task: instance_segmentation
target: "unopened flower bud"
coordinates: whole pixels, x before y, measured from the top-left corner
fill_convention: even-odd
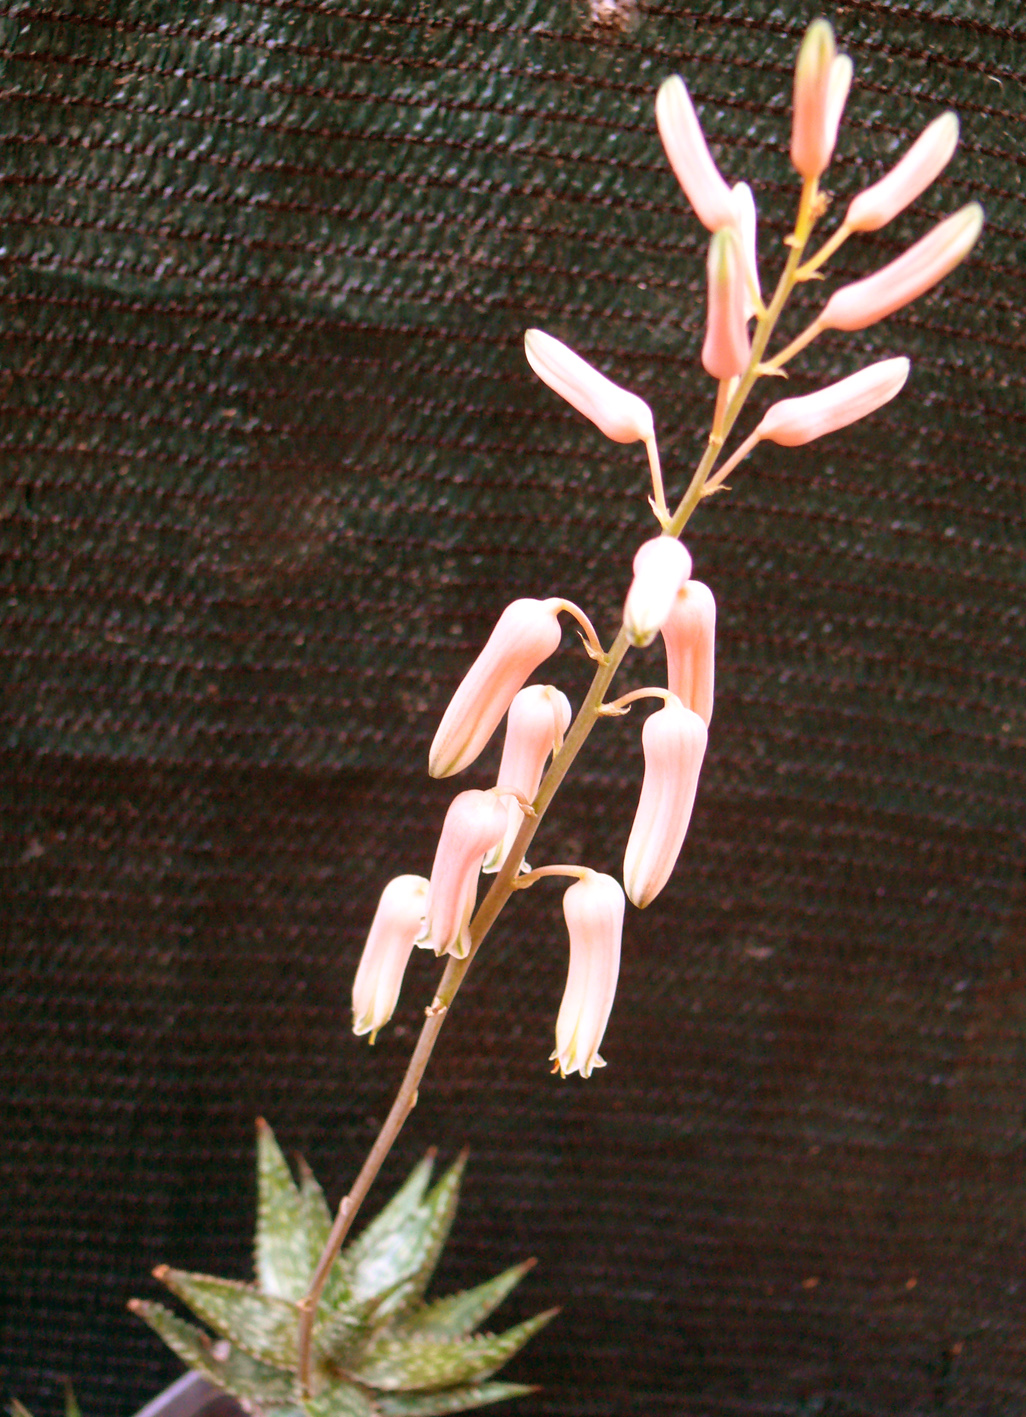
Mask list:
[[[506,733],[497,783],[498,787],[514,789],[528,802],[532,801],[538,790],[546,760],[561,742],[571,720],[571,707],[566,695],[552,685],[531,685],[517,693],[509,709]],[[507,800],[508,820],[503,840],[487,858],[483,868],[485,872],[496,872],[502,867],[525,816],[518,800],[511,798]]]
[[[620,884],[609,875],[589,871],[583,878],[571,885],[564,895],[563,908],[570,939],[570,958],[567,982],[556,1025],[556,1048],[551,1056],[563,1077],[575,1071],[587,1079],[595,1068],[606,1064],[598,1054],[613,1002],[618,977],[625,901]]]
[[[558,598],[544,601],[526,598],[514,601],[503,611],[483,649],[457,689],[444,714],[434,738],[429,755],[429,774],[439,779],[461,771],[476,759],[497,727],[515,695],[532,672],[558,648],[562,636],[558,616],[562,602]]]
[[[700,221],[712,233],[734,222],[735,216],[731,190],[719,172],[711,156],[684,82],[679,76],[673,76],[662,83],[658,92],[655,109],[658,129],[667,157],[680,184]]]
[[[707,740],[706,725],[698,714],[684,707],[678,699],[670,697],[665,707],[647,718],[642,732],[645,766],[643,785],[624,860],[624,882],[628,897],[640,909],[648,905],[662,889],[674,868],[690,821]]]
[[[436,955],[450,954],[459,959],[466,958],[471,946],[469,927],[476,900],[479,875],[485,855],[501,841],[506,828],[507,814],[503,803],[491,792],[468,790],[454,798],[446,814],[435,855],[424,910],[423,926],[415,941],[418,946],[435,950]]]
[[[796,169],[806,179],[817,178],[829,165],[835,144],[838,128],[852,78],[852,65],[848,56],[837,56],[832,29],[826,20],[818,19],[808,28],[800,48],[795,73],[791,158]]]
[[[850,204],[843,224],[853,231],[870,231],[879,229],[911,203],[932,183],[948,163],[958,142],[959,122],[955,112],[947,112],[929,124],[909,150],[883,178],[857,195]]]
[[[397,1003],[405,970],[424,917],[425,901],[429,883],[424,877],[403,874],[389,882],[382,893],[370,929],[353,985],[352,1001],[354,1033],[375,1035],[391,1018]]]
[[[926,292],[961,262],[973,247],[982,229],[983,209],[974,201],[940,223],[898,258],[870,276],[841,288],[833,294],[816,322],[820,329],[860,330],[882,319]]]
[[[651,440],[654,436],[654,425],[651,410],[642,399],[612,382],[562,342],[536,328],[525,332],[525,352],[532,369],[546,384],[592,422],[611,440],[622,443]]]
[[[707,330],[702,352],[702,363],[707,372],[718,380],[726,380],[742,374],[748,365],[750,352],[746,320],[746,286],[745,265],[740,236],[733,227],[726,227],[713,234],[710,243],[707,266],[708,280],[708,307]]]
[[[624,624],[631,644],[641,647],[650,643],[669,615],[679,588],[690,575],[692,559],[684,546],[673,537],[663,535],[647,541],[638,549],[633,562],[634,578],[624,605]]]
[[[739,182],[732,189],[735,212],[735,227],[740,236],[744,265],[745,283],[744,316],[746,321],[757,313],[761,299],[761,294],[757,258],[757,216],[753,193],[747,183]]]
[[[906,356],[875,363],[856,373],[812,394],[780,401],[769,408],[755,431],[755,437],[760,440],[766,439],[785,446],[797,446],[844,427],[868,415],[894,398],[906,382],[910,365]]]
[[[714,691],[716,605],[712,592],[704,583],[688,579],[678,592],[670,615],[661,628],[667,659],[667,687],[687,707],[700,716],[708,728],[712,716]]]

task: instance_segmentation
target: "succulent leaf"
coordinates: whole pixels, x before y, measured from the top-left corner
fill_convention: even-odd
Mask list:
[[[258,1285],[263,1293],[289,1300],[299,1300],[305,1294],[312,1271],[310,1256],[311,1244],[307,1228],[308,1212],[285,1159],[268,1124],[262,1118],[257,1121],[258,1175],[258,1211],[254,1261]]]
[[[488,1377],[513,1356],[558,1310],[549,1310],[498,1335],[480,1335],[472,1338],[443,1341],[398,1337],[388,1333],[374,1337],[359,1362],[350,1370],[353,1377],[366,1385],[386,1391],[433,1390]]]
[[[225,1357],[215,1357],[211,1341],[203,1331],[176,1315],[159,1303],[135,1300],[130,1303],[131,1310],[142,1318],[189,1367],[199,1372],[216,1386],[229,1393],[247,1405],[255,1401],[262,1406],[293,1405],[293,1377],[257,1360],[232,1345]]]
[[[469,1335],[498,1307],[534,1264],[532,1259],[510,1268],[479,1286],[430,1302],[402,1317],[401,1325],[403,1336],[433,1339],[461,1338]]]
[[[359,1304],[338,1305],[333,1311],[324,1312],[323,1303],[312,1335],[315,1358],[322,1364],[345,1367],[352,1350],[364,1338],[374,1319],[378,1300],[373,1299]]]
[[[72,1384],[70,1380],[65,1380],[65,1417],[82,1417],[81,1410]]]
[[[311,1399],[304,1403],[306,1417],[378,1417],[377,1406],[361,1390],[350,1383],[342,1381],[331,1384]]]
[[[471,1384],[425,1394],[415,1393],[399,1393],[382,1396],[375,1401],[380,1417],[438,1417],[515,1397],[528,1395],[538,1389],[528,1385],[516,1383],[487,1382],[480,1384]]]
[[[153,1273],[208,1326],[253,1357],[276,1368],[295,1369],[297,1360],[298,1309],[296,1305],[234,1281],[174,1270],[162,1265]]]
[[[379,1251],[410,1218],[416,1216],[431,1178],[435,1154],[432,1150],[416,1165],[404,1184],[392,1199],[370,1224],[366,1226],[357,1239],[348,1245],[343,1256],[347,1271],[354,1276],[366,1266],[372,1267]],[[381,1289],[392,1287],[386,1282]]]

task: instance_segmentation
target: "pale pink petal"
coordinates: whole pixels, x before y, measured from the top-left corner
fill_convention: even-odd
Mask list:
[[[734,222],[734,210],[731,190],[719,172],[711,156],[684,82],[679,76],[674,76],[661,83],[656,102],[656,119],[664,149],[679,182],[700,221],[711,233]]]
[[[566,732],[571,719],[571,707],[566,695],[551,685],[531,685],[519,692],[510,706],[502,757],[497,782],[499,787],[515,789],[530,803],[538,791],[546,761]],[[497,872],[503,865],[524,820],[524,813],[516,798],[504,799],[509,815],[504,840],[488,855],[483,868],[486,873]]]
[[[829,164],[836,141],[837,133],[852,76],[851,62],[846,56],[837,56],[832,29],[828,22],[820,18],[809,27],[801,45],[795,71],[791,157],[796,170],[807,179],[819,177]]]
[[[424,912],[423,926],[415,941],[418,946],[435,950],[436,955],[451,954],[457,958],[465,958],[471,949],[469,927],[476,899],[479,875],[485,855],[501,841],[506,828],[507,816],[504,806],[494,793],[471,790],[458,794],[448,809],[434,858]]]
[[[556,1048],[551,1056],[563,1077],[575,1071],[587,1079],[595,1068],[606,1065],[598,1053],[612,1007],[618,977],[625,901],[618,881],[602,873],[590,872],[567,890],[562,903],[570,937],[570,959],[567,982],[556,1025]]]
[[[631,643],[639,647],[649,644],[670,613],[678,590],[691,573],[691,557],[681,543],[672,537],[663,535],[652,539],[642,545],[636,553],[633,564],[634,577],[624,606],[624,625]]]
[[[929,124],[909,150],[883,178],[857,195],[850,204],[843,224],[853,230],[868,231],[879,229],[911,203],[935,180],[953,155],[959,136],[959,123],[956,113],[947,112]]]
[[[425,901],[429,883],[424,877],[403,874],[389,882],[382,893],[373,919],[354,982],[352,995],[353,1029],[357,1035],[376,1034],[391,1018],[397,1003],[406,966],[424,917]]]
[[[708,727],[712,716],[714,687],[716,604],[711,590],[701,582],[688,579],[678,593],[670,615],[661,628],[667,659],[667,686],[685,706],[699,715]]]
[[[740,235],[745,269],[745,287],[744,312],[746,321],[757,313],[762,298],[758,271],[757,250],[757,216],[753,193],[747,183],[739,182],[732,189],[735,212],[735,225]]]
[[[844,427],[868,415],[894,398],[906,382],[910,366],[907,358],[900,357],[876,363],[815,393],[781,401],[771,406],[756,429],[756,436],[785,446],[797,446]]]
[[[532,369],[546,384],[592,422],[611,440],[623,443],[651,440],[654,436],[654,425],[651,410],[643,400],[612,382],[562,342],[540,330],[530,329],[525,334],[525,352]]]
[[[676,863],[691,817],[707,740],[707,728],[701,717],[672,697],[665,706],[646,720],[642,735],[645,763],[643,785],[624,860],[624,882],[628,897],[640,909],[648,905],[664,887]]]
[[[747,329],[747,285],[741,239],[735,228],[725,227],[711,237],[707,266],[708,311],[706,336],[702,352],[702,364],[711,376],[722,381],[740,375],[747,367],[751,355]]]

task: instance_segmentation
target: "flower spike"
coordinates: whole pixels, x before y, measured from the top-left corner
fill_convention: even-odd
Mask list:
[[[546,758],[560,747],[572,717],[570,704],[564,693],[550,685],[531,685],[518,692],[509,709],[506,734],[498,777],[499,787],[515,789],[530,803],[537,794]],[[497,872],[503,865],[524,820],[524,809],[514,798],[508,804],[508,821],[503,840],[487,857],[483,869],[487,873]],[[530,870],[526,863],[522,863],[521,870]]]
[[[841,117],[852,78],[852,64],[848,56],[837,56],[832,28],[826,20],[818,19],[809,27],[801,45],[795,71],[791,156],[793,165],[806,180],[818,178],[831,160]]]
[[[946,112],[930,123],[909,150],[883,178],[858,194],[849,205],[843,225],[851,231],[871,231],[879,229],[910,204],[936,179],[953,155],[959,136],[959,122],[955,112]]]
[[[457,689],[444,714],[432,742],[429,757],[429,774],[436,779],[453,775],[474,761],[488,742],[516,694],[530,674],[560,646],[561,634],[558,616],[564,602],[556,597],[545,601],[526,598],[514,601],[503,611],[483,649]]]
[[[641,648],[650,643],[672,610],[674,599],[680,587],[691,575],[691,558],[685,547],[673,537],[664,535],[649,540],[638,549],[633,562],[634,577],[625,602],[623,621],[630,643]]]
[[[467,958],[471,945],[469,927],[476,899],[480,871],[485,855],[502,841],[507,822],[507,810],[495,794],[472,789],[458,794],[448,809],[437,846],[424,908],[423,926],[415,941],[418,946],[434,950],[437,955],[450,954],[459,959]]]
[[[556,1025],[556,1047],[551,1057],[562,1077],[575,1072],[588,1079],[594,1068],[606,1066],[598,1053],[612,1007],[618,977],[625,901],[620,884],[609,875],[586,870],[579,881],[569,887],[563,897],[563,908],[570,939],[570,960],[567,981]]]
[[[666,706],[646,719],[642,733],[645,767],[643,785],[624,860],[624,882],[628,897],[639,909],[648,906],[664,887],[676,863],[691,817],[707,740],[707,727],[699,715],[686,707],[674,696],[668,696]]]
[[[666,651],[668,688],[686,707],[697,713],[708,727],[713,711],[716,607],[712,591],[700,581],[688,580],[679,590],[670,614],[661,629]]]
[[[707,372],[715,378],[722,381],[741,375],[748,365],[750,354],[747,326],[749,300],[741,238],[732,227],[725,227],[711,237],[707,264],[708,284],[708,309],[707,330],[702,352],[702,363]]]
[[[655,436],[652,412],[643,400],[608,379],[565,344],[540,330],[530,328],[525,334],[525,352],[532,369],[546,384],[592,422],[610,439],[617,442],[651,441]]]
[[[894,398],[906,382],[910,366],[908,358],[901,357],[877,362],[840,381],[809,395],[783,400],[771,406],[752,435],[758,440],[766,439],[785,446],[798,446],[846,426],[868,415]]]
[[[684,81],[677,75],[663,81],[658,92],[655,109],[657,124],[666,155],[680,184],[700,221],[711,233],[735,222],[735,207],[730,188],[719,172],[711,156]]]
[[[402,875],[389,882],[382,893],[369,932],[354,981],[352,994],[353,1030],[359,1036],[370,1032],[372,1044],[377,1033],[392,1017],[397,1003],[405,970],[424,916],[429,880],[416,875]]]

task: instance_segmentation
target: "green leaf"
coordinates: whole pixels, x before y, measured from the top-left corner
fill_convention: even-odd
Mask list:
[[[377,1299],[358,1304],[338,1305],[333,1312],[325,1312],[323,1304],[319,1309],[313,1335],[313,1347],[316,1360],[334,1367],[347,1368],[352,1347],[365,1337],[375,1317]]]
[[[73,1386],[70,1380],[66,1379],[64,1384],[65,1394],[65,1417],[82,1417],[80,1407],[75,1394]]]
[[[293,1380],[291,1376],[263,1363],[234,1347],[229,1347],[226,1355],[215,1357],[210,1339],[200,1329],[175,1315],[161,1304],[133,1299],[128,1307],[144,1320],[185,1363],[220,1388],[245,1402],[256,1401],[262,1406],[293,1406]]]
[[[303,1158],[298,1157],[300,1179],[300,1198],[305,1228],[309,1263],[308,1280],[312,1277],[331,1231],[333,1219],[322,1189]],[[321,1312],[337,1311],[348,1305],[351,1298],[345,1268],[336,1260],[329,1274],[319,1307]]]
[[[417,1309],[401,1318],[402,1336],[436,1339],[457,1338],[469,1335],[498,1307],[534,1264],[532,1259],[507,1270],[475,1288],[436,1300]]]
[[[337,1382],[330,1385],[318,1394],[315,1398],[307,1400],[304,1405],[307,1417],[378,1417],[376,1405],[358,1388],[348,1382]]]
[[[298,1307],[283,1299],[264,1294],[252,1287],[228,1280],[174,1270],[162,1265],[153,1273],[208,1326],[258,1360],[286,1370],[295,1369],[297,1358]]]
[[[487,1377],[501,1367],[557,1312],[554,1308],[516,1326],[499,1335],[481,1335],[473,1338],[441,1341],[380,1335],[370,1342],[360,1360],[350,1370],[353,1377],[369,1386],[387,1391],[432,1390]]]
[[[488,1383],[465,1385],[429,1394],[392,1394],[378,1398],[375,1405],[382,1417],[438,1417],[480,1406],[530,1394],[537,1391],[536,1387],[518,1383]]]
[[[258,1286],[265,1294],[289,1300],[299,1300],[305,1294],[312,1272],[307,1224],[308,1211],[269,1125],[261,1117],[257,1122],[258,1181],[258,1210],[254,1260]]]
[[[345,1250],[343,1256],[347,1270],[354,1275],[366,1266],[373,1266],[382,1245],[399,1231],[418,1211],[431,1177],[435,1153],[432,1149],[414,1168],[407,1180],[392,1199],[377,1216]],[[361,1285],[365,1290],[371,1282],[369,1278]],[[388,1289],[391,1285],[386,1282],[379,1288]]]

